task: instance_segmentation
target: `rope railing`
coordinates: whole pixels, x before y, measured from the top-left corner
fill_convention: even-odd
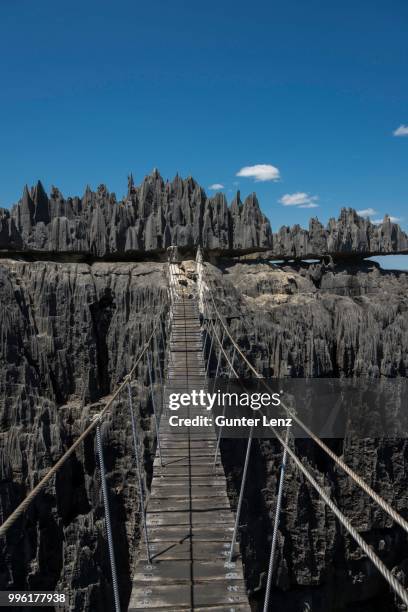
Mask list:
[[[114,606],[116,612],[120,610],[119,592],[111,522],[100,425],[115,401],[123,390],[127,388],[133,442],[143,528],[148,562],[151,558],[146,519],[145,498],[138,447],[139,443],[132,400],[131,381],[145,354],[147,359],[148,378],[152,396],[153,415],[157,437],[157,445],[161,463],[160,433],[156,401],[153,389],[153,370],[158,363],[159,379],[163,385],[164,373],[161,369],[156,333],[160,334],[161,340],[164,347],[163,322],[162,318],[165,311],[164,306],[153,322],[152,331],[129,372],[100,412],[92,416],[92,421],[61,457],[48,471],[9,516],[0,527],[0,537],[5,537],[8,531],[24,513],[40,492],[95,428],[101,480],[101,487],[112,579]],[[298,456],[289,441],[289,427],[284,438],[272,425],[271,430],[283,449],[283,454],[280,474],[264,605],[264,612],[268,610],[282,501],[286,465],[288,456],[349,534],[360,547],[400,599],[408,606],[408,592],[359,533]],[[206,373],[210,373],[210,361],[214,350],[216,355],[219,346],[216,370],[216,379],[220,370],[222,357],[227,365],[228,375],[239,378],[235,361],[238,355],[250,371],[267,389],[272,391],[264,378],[251,363],[236,342],[218,308],[214,298],[211,280],[206,278],[206,270],[200,249],[197,252],[198,292],[200,309],[206,316],[206,342],[210,335],[210,343]],[[307,427],[295,413],[282,402],[282,406],[307,435],[318,444],[331,459],[400,526],[408,533],[408,522],[397,512],[317,436]],[[247,446],[234,529],[229,554],[229,563],[232,559],[239,525],[245,484],[249,466],[253,429],[251,428]],[[177,285],[177,273],[173,249],[169,252],[168,269],[168,293],[170,309],[167,322],[170,326],[173,319],[173,307],[178,298]],[[228,338],[234,351],[231,360],[223,343]],[[214,465],[216,465],[222,430],[218,437]],[[153,342],[157,354],[155,361],[154,354],[149,354]]]
[[[269,566],[268,570],[266,596],[264,606],[264,612],[268,609],[271,585],[278,524],[282,501],[283,481],[286,465],[286,458],[288,454],[296,466],[316,491],[320,497],[359,546],[402,601],[408,606],[408,592],[381,560],[369,544],[365,541],[354,527],[351,522],[341,511],[324,489],[320,486],[312,475],[289,445],[289,439],[284,440],[272,425],[271,430],[283,448],[284,452],[281,471]],[[294,415],[290,409],[282,403],[282,405],[310,437],[320,445],[327,453],[375,502],[408,533],[408,524],[403,517],[399,514],[359,476],[333,452]],[[202,277],[199,281],[199,292],[205,287],[211,299],[217,319],[223,330],[230,340],[236,351],[243,359],[256,378],[263,379],[263,377],[248,360],[235,341],[223,320],[215,303],[209,284],[204,282]],[[250,433],[248,441],[240,493],[240,498],[242,497],[248,465],[252,437]],[[212,318],[210,321],[217,341],[228,364],[230,364],[227,354],[219,340]],[[239,523],[240,504],[237,509],[236,528]],[[204,297],[203,302],[204,311],[209,299]],[[230,553],[231,560],[234,542],[234,535],[233,538]],[[239,378],[236,370],[232,368],[235,376]],[[267,389],[271,390],[267,383],[263,383]],[[206,269],[202,263],[201,270]]]
[[[99,413],[92,415],[90,424],[52,467],[47,472],[25,498],[0,526],[0,537],[5,537],[8,531],[25,512],[51,479],[73,454],[83,441],[96,429],[96,443],[100,474],[105,523],[112,582],[113,598],[113,605],[116,612],[120,612],[121,608],[112,527],[102,441],[101,426],[102,421],[122,391],[127,387],[132,429],[133,443],[142,518],[142,526],[145,538],[147,557],[150,561],[150,550],[147,530],[145,502],[138,450],[138,441],[136,429],[136,423],[132,404],[131,385],[132,378],[145,354],[147,354],[150,387],[157,433],[157,443],[160,445],[152,377],[152,366],[149,355],[149,349],[159,327],[162,341],[164,342],[162,323],[162,317],[165,311],[164,306],[153,322],[153,327],[149,337],[135,361],[130,371]],[[159,357],[157,355],[159,374],[161,380],[161,369]],[[159,343],[155,343],[156,349]]]
[[[377,493],[350,467],[322,441],[322,439],[309,429],[305,423],[283,402],[280,402],[282,406],[291,417],[315,443],[319,445],[322,449],[345,473],[393,519],[407,534],[408,532],[408,522],[397,512]],[[268,391],[273,391],[262,375],[258,372],[239,348],[222,318],[216,306],[211,290],[208,288],[215,312],[224,330],[237,351],[256,378],[263,379],[262,383]]]
[[[135,361],[133,366],[125,378],[97,416],[60,458],[41,479],[39,483],[35,486],[25,498],[0,526],[0,537],[4,537],[11,527],[22,515],[49,481],[59,470],[80,445],[97,426],[105,416],[115,400],[130,381],[135,371],[149,347],[152,339],[163,315],[164,309],[162,309],[153,327],[152,331],[141,352]]]

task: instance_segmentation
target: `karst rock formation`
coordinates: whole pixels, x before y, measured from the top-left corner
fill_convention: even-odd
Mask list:
[[[129,176],[127,197],[118,202],[115,195],[109,192],[105,185],[100,185],[95,193],[88,186],[83,196],[65,198],[55,186],[48,196],[40,182],[30,189],[25,187],[20,201],[10,211],[0,208],[0,251],[9,250],[25,252],[88,254],[100,258],[129,256],[163,251],[172,244],[187,249],[201,245],[204,249],[227,253],[265,252],[271,259],[285,259],[320,258],[326,255],[339,256],[361,255],[366,256],[387,253],[408,253],[408,236],[386,216],[382,224],[373,224],[370,220],[360,217],[353,209],[343,209],[338,219],[330,219],[326,228],[315,218],[311,220],[308,231],[298,225],[282,228],[274,234],[268,220],[262,213],[255,193],[241,202],[239,191],[229,207],[222,192],[210,198],[192,177],[186,179],[176,176],[172,182],[165,181],[155,169],[139,186],[134,186],[133,176]]]
[[[297,226],[273,232],[254,195],[241,202],[238,195],[229,208],[223,194],[208,198],[195,180],[177,177],[169,184],[155,171],[137,188],[130,177],[127,197],[119,203],[104,186],[79,198],[66,199],[54,188],[48,197],[40,183],[33,189],[25,189],[21,201],[10,210],[0,210],[0,518],[4,520],[89,423],[126,374],[147,339],[158,312],[168,305],[166,247],[174,243],[181,248],[181,257],[191,258],[197,243],[203,246],[212,263],[207,263],[218,305],[244,353],[264,376],[406,378],[408,373],[408,273],[384,270],[362,257],[382,253],[407,253],[407,235],[388,218],[378,226],[346,209],[325,228],[314,218],[307,231]],[[112,590],[94,437],[89,437],[0,543],[0,589],[57,591],[70,592],[74,611],[111,612]],[[271,603],[276,610],[326,612],[399,612],[403,610],[362,553],[344,533],[304,479],[289,464],[285,490]],[[130,594],[133,562],[140,536],[140,515],[127,399],[119,397],[102,428],[121,599],[125,608]],[[275,440],[255,440],[243,507],[241,541],[247,582],[254,608],[261,611],[274,514],[281,452]],[[296,441],[296,451],[391,570],[408,579],[408,537],[308,440]],[[404,439],[384,440],[330,441],[334,449],[403,515],[408,516],[408,443]],[[146,484],[150,483],[155,447],[153,419],[146,367],[142,363],[132,384]],[[245,441],[224,441],[221,450],[232,505],[236,504],[245,452]],[[228,255],[256,253],[255,260],[240,261]],[[155,346],[155,355],[164,355],[166,335]],[[272,263],[267,259],[287,259],[282,263]],[[315,264],[301,260],[316,257]]]

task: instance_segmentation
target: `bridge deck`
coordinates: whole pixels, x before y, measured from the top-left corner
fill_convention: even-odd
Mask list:
[[[234,525],[234,518],[226,492],[225,474],[219,461],[215,471],[213,465],[216,437],[213,427],[171,427],[163,416],[160,437],[164,467],[161,466],[159,456],[155,457],[153,482],[147,508],[147,521],[151,546],[152,564],[147,563],[145,544],[141,543],[133,578],[133,585],[129,610],[181,611],[186,610],[202,611],[249,612],[249,608],[238,545],[236,549],[233,563],[229,564],[227,559]],[[170,341],[170,355],[167,382],[167,392],[186,392],[195,388],[205,388],[205,368],[202,356],[202,341],[196,301],[182,295],[174,306],[174,316]],[[203,413],[202,409],[188,406],[172,414],[192,417]]]

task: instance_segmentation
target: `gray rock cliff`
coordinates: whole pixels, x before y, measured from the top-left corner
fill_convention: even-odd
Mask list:
[[[353,265],[238,263],[225,262],[222,269],[206,264],[215,285],[213,291],[219,309],[227,318],[234,337],[249,359],[265,377],[322,377],[349,378],[358,377],[383,378],[408,377],[408,273],[381,270],[377,264],[370,262]],[[317,612],[357,610],[363,612],[406,610],[395,599],[365,556],[350,538],[346,537],[331,513],[321,502],[314,490],[289,461],[280,523],[276,571],[270,609],[294,611],[307,610]],[[241,540],[247,579],[256,610],[261,610],[266,579],[281,457],[280,445],[275,440],[255,440],[243,506]],[[405,534],[309,440],[297,440],[294,444],[298,455],[388,567],[407,580],[408,540]],[[405,492],[408,485],[408,441],[403,439],[367,439],[325,441],[359,474],[399,512],[406,517],[408,513],[408,500]],[[224,466],[229,476],[231,501],[236,505],[247,441],[223,440],[222,451]],[[247,375],[244,364],[237,359],[234,366],[242,376]],[[226,344],[232,358],[233,348]]]
[[[239,193],[229,208],[221,193],[209,199],[193,178],[166,183],[156,171],[137,188],[130,177],[127,197],[121,203],[101,185],[95,193],[88,187],[82,198],[65,198],[54,187],[48,197],[41,185],[25,190],[21,200],[11,211],[0,210],[0,389],[0,519],[1,523],[84,429],[127,372],[147,338],[157,312],[167,303],[166,264],[158,262],[96,261],[114,255],[129,256],[163,251],[171,243],[187,249],[199,244],[217,255],[264,251],[263,257],[298,260],[315,257],[328,260],[313,265],[298,261],[278,265],[219,258],[216,266],[207,265],[215,282],[218,307],[226,317],[240,346],[264,376],[323,377],[408,377],[408,273],[381,270],[376,264],[360,260],[370,254],[408,252],[407,235],[388,218],[378,226],[347,209],[325,227],[313,218],[307,231],[297,226],[273,234],[254,194],[241,203]],[[0,589],[62,590],[71,594],[75,611],[110,611],[112,591],[94,440],[89,438],[0,544]],[[347,612],[402,611],[363,555],[344,534],[306,482],[289,466],[285,491],[272,602],[275,609]],[[130,595],[132,565],[140,534],[140,511],[134,467],[131,432],[126,400],[119,398],[102,429],[123,603]],[[274,440],[255,441],[242,517],[241,539],[247,583],[255,610],[260,610],[265,582],[281,452]],[[408,575],[408,539],[308,441],[296,441],[297,452],[393,572]],[[338,441],[332,441],[333,448],[404,516],[408,516],[407,481],[408,442],[401,440]],[[132,386],[147,486],[150,480],[155,443],[146,369],[142,364]],[[236,503],[246,444],[225,441],[221,448],[232,504]],[[23,261],[22,252],[51,256],[56,253],[89,254],[90,262]],[[154,353],[162,357],[164,346],[158,345]]]
[[[129,180],[128,195],[119,203],[103,184],[94,192],[87,188],[82,198],[63,198],[58,189],[52,188],[50,198],[46,195],[40,182],[30,190],[25,186],[20,202],[9,211],[3,209],[0,213],[0,249],[13,250],[90,254],[96,257],[125,254],[163,251],[172,244],[189,249],[199,244],[208,249],[226,251],[233,249],[248,250],[271,246],[272,242],[269,222],[261,212],[255,196],[251,196],[230,211],[223,193],[208,198],[201,187],[190,177],[184,180],[178,176],[171,182],[166,181],[155,171],[146,177],[139,187],[134,186],[133,179]]]
[[[24,188],[22,198],[11,210],[0,209],[0,251],[13,252],[76,254],[98,258],[121,258],[163,251],[172,244],[189,250],[201,245],[205,250],[223,253],[238,253],[264,252],[264,257],[272,259],[297,259],[320,258],[329,255],[335,257],[358,256],[408,252],[408,236],[387,216],[381,224],[374,224],[360,216],[352,209],[343,209],[338,220],[331,219],[325,228],[317,219],[311,219],[308,231],[299,226],[283,227],[276,233],[272,233],[270,223],[261,211],[255,194],[250,195],[242,203],[239,191],[229,207],[225,195],[218,193],[209,198],[193,178],[182,179],[177,175],[172,182],[165,181],[155,169],[138,187],[134,185],[133,178],[129,177],[128,194],[120,201],[101,184],[95,193],[88,186],[82,197],[64,198],[58,189],[53,187],[48,197],[39,181],[32,189]]]
[[[165,264],[157,263],[98,262],[91,265],[47,262],[28,263],[11,259],[0,261],[0,517],[2,521],[80,433],[130,367],[133,358],[145,341],[154,315],[166,300]],[[267,376],[407,376],[408,363],[408,274],[384,271],[371,263],[355,265],[228,263],[219,268],[208,265],[215,282],[218,307],[227,317],[236,340],[259,370]],[[0,581],[1,589],[61,589],[71,594],[77,611],[110,610],[112,595],[94,440],[89,439],[49,486],[1,544]],[[398,610],[393,598],[362,554],[344,534],[293,466],[289,466],[280,528],[276,578],[272,596],[273,606],[295,612],[308,604],[313,612]],[[127,404],[121,397],[103,428],[103,434],[122,600],[126,602],[130,592],[132,564],[140,534],[140,519]],[[255,441],[243,509],[241,537],[246,577],[255,610],[261,609],[281,455],[279,446],[272,440]],[[403,572],[408,562],[407,538],[308,441],[296,441],[296,451],[386,563],[394,572]],[[407,442],[399,440],[333,441],[334,449],[402,514],[407,515]],[[133,390],[144,457],[145,479],[149,482],[155,445],[146,371],[141,366]],[[222,457],[228,478],[232,504],[236,503],[246,443],[223,441]]]
[[[162,264],[147,263],[93,264],[26,263],[13,260],[2,260],[0,266],[0,520],[4,520],[88,425],[93,414],[99,411],[118,383],[128,372],[150,333],[153,319],[166,303],[167,293]],[[72,610],[111,611],[112,589],[103,515],[99,470],[96,459],[94,438],[90,436],[9,532],[6,539],[1,539],[0,588],[7,589],[62,591],[70,595]],[[127,396],[119,398],[102,427],[103,441],[122,602],[130,595],[132,562],[139,539],[140,513]],[[134,404],[137,409],[140,451],[144,458],[145,478],[149,481],[156,442],[152,433],[152,412],[146,367],[141,363],[132,384]],[[156,344],[155,353],[156,370],[164,347]]]

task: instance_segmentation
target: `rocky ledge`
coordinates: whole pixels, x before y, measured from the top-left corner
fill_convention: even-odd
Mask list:
[[[49,196],[40,182],[30,189],[26,186],[20,201],[9,210],[0,208],[0,254],[15,252],[37,255],[51,253],[90,256],[96,258],[125,258],[163,252],[172,244],[188,250],[200,245],[206,250],[224,254],[262,253],[265,259],[292,259],[362,257],[381,254],[408,253],[408,235],[387,216],[380,225],[359,216],[353,209],[342,209],[338,220],[330,219],[326,227],[316,218],[311,219],[308,231],[299,226],[283,227],[276,233],[272,232],[270,223],[260,209],[256,194],[251,194],[242,203],[239,191],[229,207],[224,195],[220,193],[208,198],[202,187],[192,178],[182,179],[177,175],[172,182],[165,181],[156,169],[136,187],[131,175],[129,178],[127,196],[120,201],[101,184],[95,193],[88,186],[82,197],[65,197],[53,186]]]

